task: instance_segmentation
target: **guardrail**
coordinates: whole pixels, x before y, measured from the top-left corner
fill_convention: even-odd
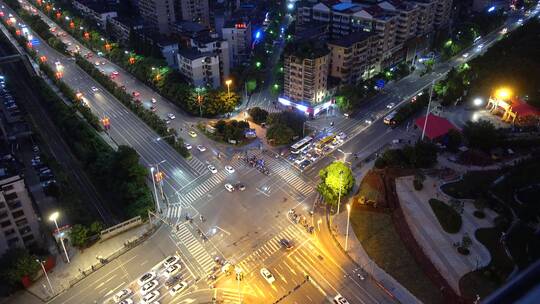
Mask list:
[[[100,242],[112,237],[125,231],[134,227],[141,225],[143,222],[141,217],[139,216],[138,216],[133,218],[113,226],[101,231],[100,234]]]

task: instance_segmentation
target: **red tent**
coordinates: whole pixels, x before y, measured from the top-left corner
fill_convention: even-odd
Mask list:
[[[451,122],[444,118],[431,114],[428,115],[426,131],[425,134],[431,140],[439,138],[447,134],[449,130],[454,129],[458,130]],[[415,120],[415,124],[421,131],[424,127],[424,123],[426,122],[426,116],[423,116]]]
[[[532,106],[525,102],[520,100],[516,98],[512,100],[512,111],[515,112],[518,117],[524,117],[530,115],[536,116],[540,116],[540,111],[537,107]]]

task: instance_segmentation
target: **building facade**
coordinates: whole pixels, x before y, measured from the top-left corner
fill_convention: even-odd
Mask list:
[[[342,38],[334,40],[328,42],[328,46],[330,53],[329,75],[334,78],[339,79],[341,84],[355,84],[361,80],[370,78],[378,69],[378,60],[377,56],[378,50],[378,37],[372,34],[363,32],[357,32]]]
[[[201,52],[195,48],[189,49],[181,49],[178,53],[178,64],[180,73],[190,82],[190,84],[196,87],[207,87],[216,88],[221,85],[220,66],[219,55],[211,52]]]
[[[219,58],[219,67],[221,82],[222,84],[229,77],[230,71],[230,58],[229,45],[227,40],[221,39],[215,35],[202,36],[192,39],[191,44],[194,47],[201,53],[210,53],[217,54]]]
[[[228,21],[222,29],[222,35],[223,39],[227,41],[229,46],[229,50],[231,67],[233,67],[244,62],[248,60],[251,52],[252,44],[252,27],[251,22],[247,21],[241,21],[238,20],[234,21]]]
[[[175,17],[174,0],[140,0],[138,4],[140,14],[144,21],[144,25],[146,29],[150,32],[158,33],[163,35],[167,35],[171,33],[173,27],[175,22]]]
[[[117,13],[116,8],[110,7],[106,1],[80,0],[75,0],[71,2],[75,8],[84,16],[96,22],[96,23],[100,28],[105,29],[108,20],[117,17]]]
[[[208,0],[175,0],[176,18],[177,20],[190,21],[199,23],[209,27],[211,26],[210,19],[210,12]]]
[[[325,47],[303,44],[305,45],[298,45],[286,50],[284,56],[284,94],[290,101],[297,102],[307,102],[312,105],[316,105],[324,101],[327,95],[327,83],[329,68],[329,50]]]
[[[8,176],[4,175],[0,178],[0,229],[3,233],[0,233],[0,256],[10,248],[21,247],[28,247],[40,243],[39,221],[32,205],[31,199],[23,178],[19,175]],[[4,169],[0,169],[0,174],[4,174]]]

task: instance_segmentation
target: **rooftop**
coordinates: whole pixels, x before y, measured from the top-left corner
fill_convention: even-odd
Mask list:
[[[329,42],[329,44],[335,45],[343,47],[349,47],[358,42],[363,41],[367,39],[374,34],[372,33],[365,32],[359,31],[361,32],[354,32],[349,35],[340,38]]]
[[[210,57],[217,56],[210,52],[204,52],[204,53],[199,51],[195,48],[183,48],[178,51],[179,55],[192,61],[204,57]]]
[[[313,59],[321,57],[328,54],[329,50],[324,43],[318,41],[312,42],[314,41],[302,41],[297,43],[290,43],[286,45],[285,50],[286,54],[295,56],[304,59]]]

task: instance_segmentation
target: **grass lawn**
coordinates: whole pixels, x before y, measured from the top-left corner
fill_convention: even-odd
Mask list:
[[[363,179],[359,188],[357,195],[352,199],[359,200],[363,197],[365,203],[372,204],[380,205],[380,203],[384,203],[384,184],[382,178],[380,174],[372,170],[370,170]]]
[[[457,233],[461,229],[462,223],[461,215],[450,206],[443,202],[439,200],[435,199],[430,199],[429,203],[443,229],[448,233]]]
[[[445,193],[455,198],[460,199],[473,199],[477,198],[481,196],[488,191],[489,187],[492,182],[504,173],[498,170],[494,170],[492,171],[470,171],[465,174],[461,180],[456,182],[445,184],[441,188]]]
[[[438,289],[424,273],[402,242],[395,229],[390,215],[385,213],[371,212],[354,208],[351,212],[351,225],[357,237],[368,254],[375,263],[398,281],[424,303],[442,303],[442,299]]]
[[[475,236],[489,251],[492,258],[489,265],[479,270],[465,274],[460,280],[459,284],[462,295],[466,297],[473,298],[478,294],[483,298],[492,292],[500,286],[513,269],[514,265],[513,263],[507,255],[502,245],[499,241],[501,230],[497,228],[481,228],[476,231]]]

